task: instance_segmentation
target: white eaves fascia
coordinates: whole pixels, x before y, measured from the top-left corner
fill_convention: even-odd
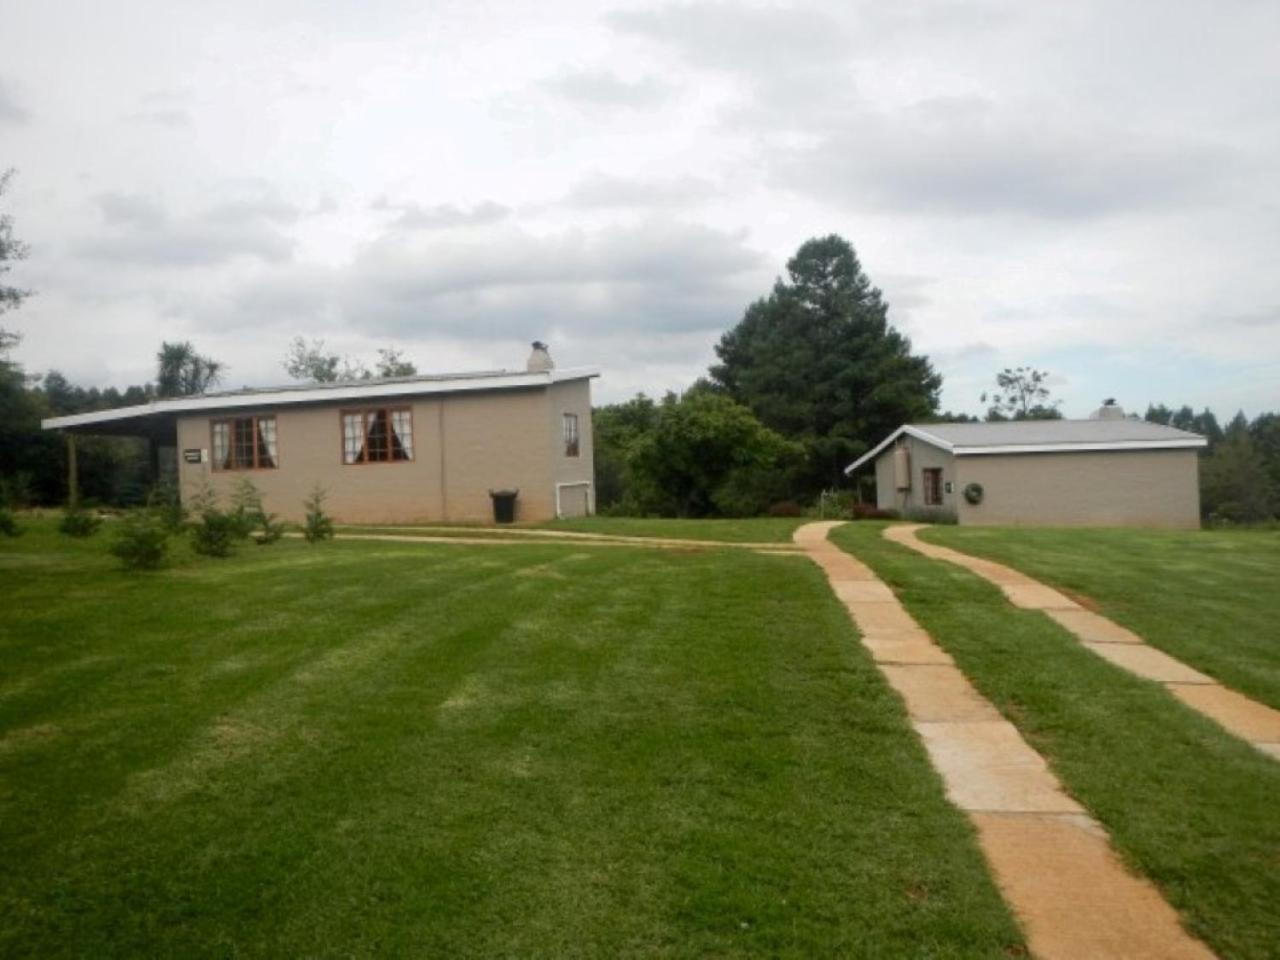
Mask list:
[[[903,425],[893,432],[882,442],[844,469],[845,476],[849,476],[861,466],[874,459],[902,435],[906,434],[945,451],[953,451],[953,445],[943,439],[911,425]]]

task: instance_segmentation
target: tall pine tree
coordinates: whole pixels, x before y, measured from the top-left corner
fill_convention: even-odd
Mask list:
[[[910,342],[887,322],[887,305],[862,269],[852,245],[837,234],[806,241],[787,265],[789,281],[778,280],[769,296],[752,304],[736,327],[724,335],[716,349],[720,362],[711,369],[712,380],[753,412],[765,425],[804,446],[806,463],[800,482],[806,496],[841,482],[845,466],[903,422],[929,418],[936,413],[941,380],[926,357],[912,355]]]

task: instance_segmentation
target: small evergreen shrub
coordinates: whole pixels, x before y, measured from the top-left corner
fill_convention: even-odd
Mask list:
[[[192,547],[196,552],[206,556],[219,557],[229,556],[232,552],[235,540],[240,536],[240,525],[234,516],[212,507],[200,514],[199,518],[192,528]]]
[[[123,567],[128,570],[153,570],[161,566],[166,555],[170,533],[160,518],[147,511],[133,511],[121,523],[114,541],[109,548],[110,552],[121,560]]]
[[[228,515],[232,518],[237,536],[242,539],[249,537],[265,518],[262,496],[254,483],[247,477],[241,477],[237,482],[232,492]]]
[[[310,495],[304,502],[304,507],[306,512],[303,532],[306,540],[310,543],[315,543],[332,538],[334,534],[334,524],[332,518],[325,513],[323,506],[326,494],[322,487],[317,484]]]
[[[16,518],[11,510],[6,506],[0,505],[0,535],[11,537],[18,537],[24,532],[17,522]]]
[[[170,534],[181,532],[186,522],[186,510],[182,504],[179,489],[172,481],[163,480],[153,488],[148,496],[147,507]]]
[[[192,546],[197,553],[207,556],[226,557],[230,554],[241,529],[239,521],[232,515],[219,508],[216,493],[207,481],[191,500],[192,512],[196,519],[191,528]]]
[[[32,473],[25,471],[19,471],[0,478],[0,507],[7,507],[13,509],[22,509],[32,505],[34,487]]]
[[[258,531],[253,535],[255,542],[259,545],[268,545],[276,542],[281,539],[285,531],[285,524],[278,519],[276,514],[260,513],[258,520]]]
[[[101,525],[103,519],[95,513],[78,506],[70,506],[65,510],[58,526],[59,531],[65,535],[80,538],[86,538],[95,534]]]

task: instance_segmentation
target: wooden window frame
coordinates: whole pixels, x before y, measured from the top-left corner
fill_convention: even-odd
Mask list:
[[[562,412],[562,435],[564,458],[579,458],[581,454],[581,442],[580,419],[579,414],[572,412]],[[573,423],[572,442],[569,435],[569,423]]]
[[[211,418],[209,422],[210,451],[210,460],[213,472],[237,472],[280,469],[280,445],[278,417],[274,414],[254,414]],[[228,449],[234,459],[235,441],[235,421],[252,420],[253,444],[253,465],[241,465],[223,466],[218,461],[215,439],[215,427],[219,424],[228,424]],[[267,420],[273,421],[276,446],[276,453],[273,464],[259,464],[258,423]]]
[[[415,462],[417,449],[412,405],[402,404],[394,404],[355,408],[340,408],[338,421],[340,464],[344,466],[355,466],[401,464],[410,464]],[[409,416],[409,433],[413,450],[412,455],[402,459],[389,458],[385,460],[358,459],[350,462],[346,461],[346,442],[344,422],[347,416],[358,416],[361,427],[361,437],[360,452],[368,452],[368,429],[367,414],[379,412],[385,413],[388,432],[393,430],[391,416],[393,412],[407,412]],[[394,449],[389,445],[388,450]]]
[[[924,506],[940,506],[944,505],[942,468],[922,468],[922,488]]]

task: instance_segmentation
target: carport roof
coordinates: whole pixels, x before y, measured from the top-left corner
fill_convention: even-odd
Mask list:
[[[906,424],[900,427],[884,440],[845,469],[847,475],[874,459],[904,434],[958,456],[969,455],[1120,450],[1199,448],[1207,446],[1207,440],[1200,435],[1143,420],[1125,419],[1035,420],[969,423]]]

